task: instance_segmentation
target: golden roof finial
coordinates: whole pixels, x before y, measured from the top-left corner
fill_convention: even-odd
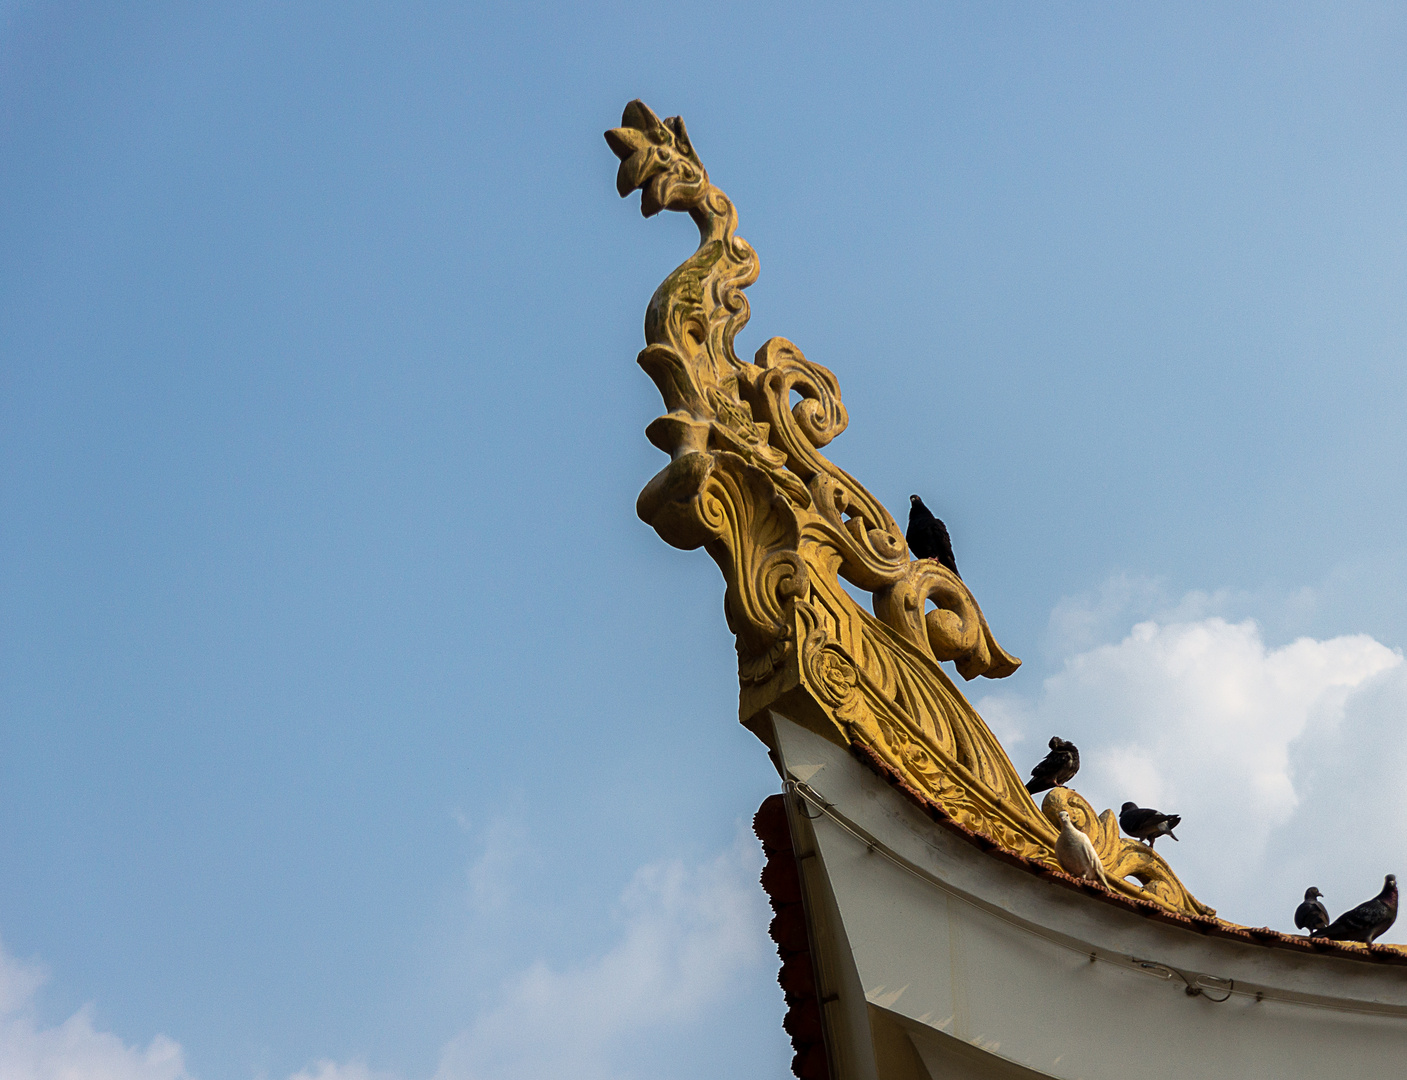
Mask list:
[[[701,231],[699,249],[662,282],[648,305],[640,364],[659,387],[667,411],[648,426],[646,436],[672,459],[641,491],[636,511],[666,542],[683,549],[705,548],[724,572],[726,618],[738,641],[741,721],[763,734],[766,709],[775,707],[842,745],[864,745],[951,819],[1008,851],[1055,867],[1056,814],[1063,809],[1092,837],[1115,889],[1193,915],[1211,911],[1190,896],[1160,856],[1127,839],[1073,792],[1057,787],[1039,811],[998,741],[939,664],[951,660],[964,679],[1008,677],[1021,662],[1001,649],[967,583],[934,560],[912,561],[899,524],[872,494],[820,452],[849,423],[836,378],[782,337],[765,341],[751,363],[738,360],[732,343],[750,315],[743,292],[759,275],[756,254],[738,235],[735,205],[710,179],[678,116],[662,120],[638,99],[625,107],[621,126],[605,134],[620,162],[616,186],[623,197],[638,189],[646,218],[664,209],[689,213]],[[840,583],[840,577],[873,595],[874,615],[863,610]]]

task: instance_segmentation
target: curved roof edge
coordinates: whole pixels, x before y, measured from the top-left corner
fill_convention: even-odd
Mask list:
[[[1040,862],[1009,851],[990,838],[966,827],[947,814],[941,806],[918,791],[898,772],[889,766],[875,751],[860,743],[850,745],[851,754],[919,807],[935,822],[991,856],[1066,888],[1157,921],[1194,930],[1213,936],[1304,953],[1326,954],[1362,962],[1407,966],[1407,947],[1385,944],[1368,945],[1288,934],[1268,927],[1247,927],[1215,917],[1178,914],[1155,902],[1128,897],[1096,883],[1076,878]]]

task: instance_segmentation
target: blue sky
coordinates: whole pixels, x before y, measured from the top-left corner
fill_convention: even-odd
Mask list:
[[[1087,749],[1090,798],[1161,797],[1188,820],[1173,864],[1230,919],[1283,924],[1306,883],[1346,908],[1407,867],[1400,786],[1407,630],[1407,304],[1407,19],[1396,5],[823,5],[87,4],[0,2],[0,955],[0,1070],[44,1078],[66,1045],[91,1049],[90,1076],[235,1078],[779,1076],[789,1060],[746,820],[776,782],[760,745],[736,723],[734,662],[717,571],[703,554],[672,551],[634,517],[634,496],[663,462],[642,436],[659,398],[634,361],[647,297],[696,242],[682,217],[645,221],[614,193],[615,160],[600,137],[631,97],[680,115],[763,264],[740,353],[779,333],[836,373],[853,420],[831,452],[897,513],[916,490],[950,523],[960,563],[1004,645],[1028,663],[1007,683],[971,687],[1022,769],[1057,726]],[[1387,829],[1374,844],[1343,844],[1348,810]]]

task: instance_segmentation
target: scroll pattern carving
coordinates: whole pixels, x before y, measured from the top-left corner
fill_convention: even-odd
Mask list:
[[[666,210],[688,213],[700,230],[699,248],[661,283],[647,307],[641,365],[658,387],[667,411],[647,427],[646,436],[672,459],[638,496],[637,513],[674,547],[706,549],[724,572],[726,617],[738,643],[741,717],[745,722],[783,700],[836,741],[865,743],[960,823],[1008,850],[1053,865],[1057,830],[1035,805],[1001,746],[939,664],[951,660],[964,679],[1006,677],[1021,663],[1001,648],[970,589],[959,577],[931,560],[912,561],[899,524],[870,492],[820,452],[849,424],[836,377],[783,337],[765,341],[750,363],[737,358],[733,341],[750,316],[744,290],[759,276],[756,254],[736,233],[737,213],[731,200],[711,182],[680,118],[662,119],[636,100],[605,138],[620,161],[616,187],[623,197],[639,189],[644,217]],[[1158,856],[1133,851],[1115,832],[1096,839],[1112,880],[1173,910],[1204,913]],[[1102,830],[1108,824],[1072,793],[1058,788],[1066,801]],[[873,615],[860,608],[839,579],[873,595]]]
[[[1154,899],[1174,909],[1205,915],[1214,914],[1214,910],[1196,900],[1186,889],[1161,856],[1142,842],[1122,837],[1114,811],[1110,808],[1098,815],[1087,801],[1073,790],[1058,786],[1048,792],[1042,803],[1042,812],[1057,829],[1061,810],[1070,813],[1071,822],[1090,837],[1113,885],[1139,897]],[[1134,878],[1139,884],[1131,887],[1128,878]]]

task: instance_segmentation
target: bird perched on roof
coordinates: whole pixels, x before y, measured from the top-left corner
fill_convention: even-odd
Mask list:
[[[910,496],[911,505],[906,540],[913,555],[918,559],[934,559],[960,577],[956,564],[949,533],[943,521],[932,514],[917,494]]]
[[[1058,861],[1063,869],[1072,876],[1085,880],[1097,881],[1109,888],[1109,884],[1098,854],[1090,838],[1071,823],[1069,812],[1061,810],[1058,815],[1061,825],[1061,830],[1054,849]]]
[[[1311,887],[1305,891],[1303,902],[1297,908],[1294,915],[1295,927],[1308,931],[1312,935],[1314,931],[1326,928],[1330,924],[1327,909],[1320,899],[1323,894],[1317,887]]]
[[[1342,941],[1355,941],[1370,944],[1393,925],[1397,914],[1398,894],[1395,876],[1390,874],[1385,877],[1383,889],[1377,897],[1361,904],[1340,916],[1325,928],[1312,932],[1311,936]]]
[[[1178,841],[1172,830],[1180,824],[1182,818],[1178,815],[1164,814],[1154,809],[1141,808],[1132,802],[1124,802],[1119,815],[1119,823],[1124,832],[1129,835],[1145,841],[1151,849],[1157,837],[1166,835]]]
[[[1049,741],[1050,752],[1031,771],[1031,778],[1025,785],[1029,793],[1033,794],[1058,786],[1064,785],[1077,774],[1080,766],[1079,749],[1072,743],[1054,735]]]

